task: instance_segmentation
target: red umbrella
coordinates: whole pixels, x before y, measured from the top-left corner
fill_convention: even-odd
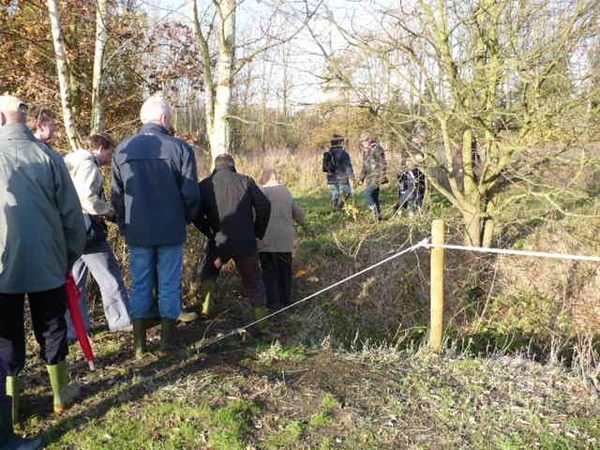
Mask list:
[[[66,280],[66,288],[67,292],[69,309],[74,327],[82,350],[88,362],[90,369],[94,371],[94,363],[95,357],[87,334],[85,328],[82,314],[79,302],[82,296],[81,292],[74,279],[72,274],[69,273]]]

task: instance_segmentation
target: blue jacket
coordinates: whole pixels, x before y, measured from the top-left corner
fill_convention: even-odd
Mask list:
[[[200,207],[196,162],[193,150],[187,143],[168,134],[167,130],[158,124],[148,123],[141,128],[138,134],[121,142],[115,150],[112,163],[112,203],[115,210],[117,222],[129,245],[141,247],[179,245],[184,243],[186,238],[186,225],[190,223]]]
[[[344,148],[340,146],[332,146],[330,150],[334,156],[336,165],[335,172],[331,174],[327,173],[327,184],[347,184],[351,178],[354,178],[354,174],[350,156]]]

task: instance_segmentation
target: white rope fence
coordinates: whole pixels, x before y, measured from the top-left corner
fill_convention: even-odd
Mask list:
[[[270,314],[260,319],[254,321],[244,326],[231,331],[218,338],[198,347],[198,350],[202,349],[235,335],[241,334],[247,329],[261,322],[269,319],[283,312],[322,294],[359,276],[410,252],[422,247],[426,247],[429,240],[429,237],[412,246],[396,253],[372,265],[330,285],[293,303]]]
[[[575,260],[583,261],[600,262],[600,257],[576,255],[572,254],[552,253],[535,251],[517,250],[510,250],[495,248],[491,248],[468,246],[445,244],[432,244],[428,242],[423,246],[427,248],[441,248],[455,250],[469,251],[483,253],[489,253],[526,256],[560,259]]]
[[[416,244],[392,255],[322,289],[268,315],[229,332],[205,344],[201,345],[198,349],[202,349],[235,335],[241,334],[247,329],[299,305],[341,285],[397,258],[419,248],[436,249],[444,249],[498,254],[571,260],[595,262],[600,262],[600,257],[570,254],[521,250],[510,250],[504,249],[469,246],[447,244],[431,243],[431,238],[425,238]]]

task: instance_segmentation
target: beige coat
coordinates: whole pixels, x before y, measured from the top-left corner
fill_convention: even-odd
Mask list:
[[[276,182],[268,182],[262,189],[264,193],[271,203],[271,214],[265,236],[258,244],[258,248],[259,252],[281,253],[292,253],[294,246],[294,222],[300,225],[305,225],[305,215],[303,210],[299,204],[294,200],[289,190],[284,186]]]

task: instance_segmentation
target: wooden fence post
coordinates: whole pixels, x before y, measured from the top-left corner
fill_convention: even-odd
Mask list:
[[[431,250],[430,284],[431,282],[430,293],[430,322],[429,347],[438,353],[442,350],[443,332],[444,296],[444,269],[445,249],[433,247]],[[432,245],[444,245],[444,220],[434,220],[432,223]]]

